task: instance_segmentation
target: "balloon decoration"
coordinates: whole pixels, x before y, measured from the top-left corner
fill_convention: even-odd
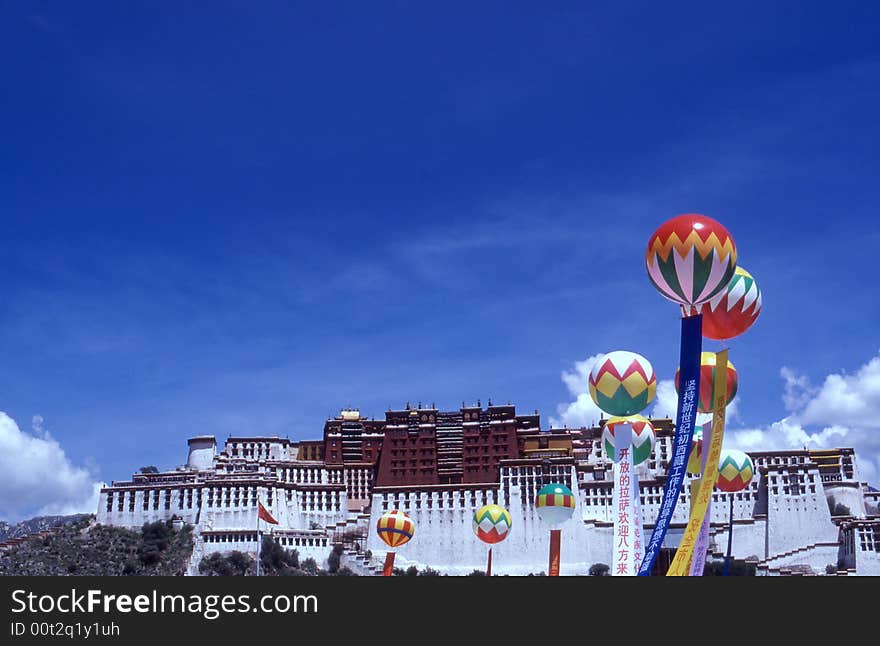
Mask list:
[[[565,485],[558,483],[552,483],[546,485],[539,490],[535,502],[537,514],[542,521],[551,527],[548,576],[559,576],[560,568],[561,534],[561,525],[572,516],[575,508],[575,497],[571,490]]]
[[[749,456],[740,450],[732,449],[724,449],[721,453],[718,466],[719,471],[715,487],[720,490],[731,494],[743,490],[750,484],[754,474],[754,466]],[[727,576],[732,555],[733,523],[733,510],[734,496],[730,494],[729,499],[728,545],[723,574]]]
[[[398,510],[390,510],[380,516],[377,523],[377,534],[389,547],[394,548],[400,547],[411,540],[415,531],[415,525],[407,514]],[[392,576],[395,551],[389,551],[386,556],[385,564],[383,570],[383,576]]]
[[[510,530],[512,523],[509,512],[501,506],[494,504],[490,504],[482,507],[475,512],[473,519],[473,530],[477,537],[482,541],[489,544],[499,543],[506,538]]]
[[[614,463],[613,509],[615,554],[612,575],[632,575],[643,554],[640,491],[633,467],[647,459],[653,450],[655,440],[653,428],[649,421],[639,414],[655,397],[657,383],[653,368],[646,358],[636,353],[619,350],[602,356],[594,363],[589,378],[589,389],[592,399],[600,409],[614,416],[606,424],[603,430],[602,443],[606,453]],[[615,429],[622,424],[625,429],[625,437],[616,438]],[[625,453],[625,459],[620,457],[619,453]],[[617,452],[618,443],[622,448]]]
[[[702,352],[700,364],[699,399],[698,411],[702,413],[714,412],[714,402],[717,395],[716,383],[717,379],[715,367],[716,363],[716,352]],[[738,374],[732,362],[728,361],[727,366],[727,404],[729,405],[736,394],[738,386]],[[680,371],[676,370],[675,379],[676,392],[679,392]]]
[[[627,417],[611,417],[605,424],[602,435],[602,444],[606,455],[610,460],[615,461],[615,428],[622,423],[630,424],[632,428],[632,455],[634,466],[646,461],[652,453],[655,445],[655,431],[650,421],[641,415],[634,415]]]
[[[738,265],[734,274],[726,289],[699,307],[681,307],[685,316],[702,314],[702,333],[704,337],[716,340],[726,340],[737,336],[748,330],[758,317],[762,306],[762,294],[751,274]]]
[[[666,298],[687,307],[697,306],[724,292],[734,274],[737,258],[736,244],[724,226],[715,220],[704,215],[691,213],[677,216],[663,223],[649,238],[646,254],[646,268],[652,284]]]
[[[654,399],[657,383],[653,368],[647,359],[636,353],[625,351],[615,351],[604,355],[595,362],[589,377],[589,389],[592,399],[601,410],[613,416],[629,416],[640,412]]]
[[[476,536],[486,544],[493,545],[502,541],[507,537],[512,525],[511,516],[507,510],[496,504],[488,504],[478,509],[475,513],[473,519],[473,529]],[[488,553],[487,576],[491,576],[492,558],[492,548],[490,547]]]
[[[575,508],[575,496],[567,486],[557,483],[552,483],[540,488],[536,498],[537,513],[540,519],[554,529],[559,527],[572,516]]]
[[[715,487],[725,492],[737,492],[746,488],[750,483],[754,474],[754,466],[748,455],[742,451],[734,449],[723,449],[719,463],[719,473]]]

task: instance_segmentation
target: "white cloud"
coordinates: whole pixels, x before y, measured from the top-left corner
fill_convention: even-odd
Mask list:
[[[729,425],[725,434],[725,446],[748,451],[851,447],[855,449],[859,479],[877,485],[880,478],[880,355],[872,358],[853,374],[829,374],[820,386],[814,386],[806,376],[786,366],[780,370],[783,386],[782,401],[789,415],[764,427],[736,429]],[[587,379],[594,362],[600,355],[595,355],[574,363],[573,370],[562,372],[561,379],[575,400],[557,405],[557,416],[550,419],[552,427],[576,427],[596,425],[602,413],[588,394]],[[654,403],[650,410],[651,416],[676,418],[677,398],[673,380],[660,380]],[[743,400],[738,395],[727,408],[727,421],[736,420]],[[698,424],[710,416],[699,415]]]
[[[559,428],[566,426],[570,428],[593,426],[598,423],[603,413],[593,401],[589,393],[588,378],[594,364],[604,354],[596,354],[582,361],[575,362],[573,370],[561,372],[561,378],[571,395],[576,398],[575,401],[556,405],[558,417],[550,417],[550,427]]]
[[[675,419],[677,410],[678,397],[675,387],[674,380],[659,380],[657,387],[654,406],[651,413],[654,418],[668,418]]]
[[[763,428],[732,430],[729,436],[730,445],[743,450],[759,450],[850,447],[855,449],[860,479],[876,485],[880,474],[880,375],[880,356],[874,356],[853,375],[843,373],[827,375],[820,387],[813,386],[808,378],[787,367],[781,369],[780,374],[784,383],[783,402],[790,415]]]
[[[880,429],[880,355],[861,367],[855,375],[835,374],[828,375],[820,389],[808,402],[799,416],[805,424],[824,424],[835,423],[862,428]]]
[[[35,515],[52,514],[65,514],[95,511],[101,485],[87,469],[73,465],[58,442],[51,437],[44,427],[42,418],[36,415],[31,423],[35,434],[30,434],[21,430],[12,418],[0,410],[0,492],[0,519],[11,521]]]

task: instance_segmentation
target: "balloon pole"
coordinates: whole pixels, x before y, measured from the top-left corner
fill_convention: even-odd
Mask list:
[[[679,368],[680,372],[680,384],[675,429],[672,446],[673,455],[668,471],[660,510],[637,575],[648,577],[658,556],[682,488],[689,456],[699,398],[700,364],[702,344],[702,314],[682,318]]]
[[[486,576],[492,576],[491,569],[492,571],[492,548],[490,547],[488,551],[488,561],[487,565]]]
[[[729,503],[729,514],[728,537],[728,542],[727,551],[723,573],[723,576],[728,576],[730,563],[732,552],[733,515],[733,495],[731,492]]]
[[[550,531],[550,544],[549,561],[548,576],[559,576],[560,568],[560,557],[561,535],[561,529],[554,529]]]
[[[383,576],[392,576],[395,557],[395,552],[387,552],[384,564],[383,572]]]

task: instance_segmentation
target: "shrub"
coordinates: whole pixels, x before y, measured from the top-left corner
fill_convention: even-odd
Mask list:
[[[292,550],[284,549],[277,541],[265,535],[262,540],[260,558],[261,573],[269,575],[278,574],[285,574],[285,570],[291,568],[299,568],[299,555],[297,550]]]
[[[319,568],[316,562],[313,558],[309,558],[301,563],[301,569],[306,573],[310,575],[317,575],[319,571]]]
[[[847,506],[841,503],[837,503],[834,496],[829,496],[827,500],[829,510],[832,516],[848,516],[852,515],[851,509]]]
[[[336,544],[328,558],[328,572],[332,574],[338,571],[342,553],[344,549],[341,544]]]
[[[609,565],[602,563],[595,563],[590,567],[588,572],[589,576],[610,576],[610,569]]]
[[[255,569],[255,561],[248,555],[239,551],[234,551],[227,555],[214,552],[209,556],[203,558],[199,565],[199,572],[204,575],[211,576],[243,576],[249,573]]]

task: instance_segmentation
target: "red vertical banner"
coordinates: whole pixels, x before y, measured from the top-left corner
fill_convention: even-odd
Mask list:
[[[560,568],[560,557],[561,535],[561,529],[555,529],[550,531],[550,540],[549,567],[548,576],[559,576]]]
[[[488,560],[487,567],[486,576],[490,576],[493,574],[491,573],[492,567],[492,548],[489,548],[488,553]]]
[[[387,552],[383,570],[383,576],[392,576],[395,556],[395,552]]]

